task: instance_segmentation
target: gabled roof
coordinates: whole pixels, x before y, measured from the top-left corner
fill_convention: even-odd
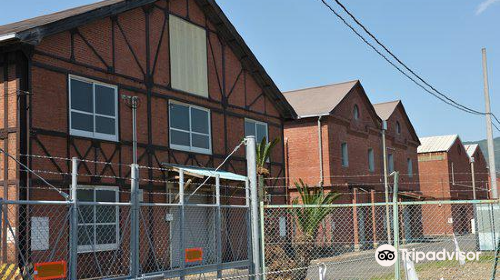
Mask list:
[[[379,117],[383,120],[388,120],[390,117],[394,112],[397,107],[401,102],[400,100],[395,100],[395,101],[373,104],[374,107]]]
[[[95,3],[25,20],[18,22],[0,26],[0,45],[20,42],[32,44],[37,44],[44,37],[54,34],[72,29],[95,20],[116,15],[126,11],[156,2],[157,0],[106,0],[104,1]],[[285,118],[295,118],[296,114],[281,92],[252,52],[243,39],[215,1],[216,0],[195,0],[205,14],[217,27],[221,37],[225,40],[235,54],[241,61],[244,67],[248,69],[251,74],[258,84]]]
[[[396,101],[392,101],[374,104],[373,105],[377,114],[382,120],[387,121],[393,114],[398,107],[399,105],[402,110],[403,114],[403,116],[406,120],[409,129],[414,138],[418,143],[420,141],[419,140],[418,136],[408,115],[401,100],[394,100]]]
[[[358,83],[360,85],[359,80],[355,80],[346,82],[328,85],[297,90],[289,91],[283,93],[287,100],[292,106],[300,118],[312,117],[317,116],[327,115],[337,107]]]
[[[479,145],[477,144],[468,144],[464,145],[466,151],[470,158],[471,158],[475,155],[474,154],[479,147]]]
[[[420,138],[421,145],[418,147],[417,152],[420,153],[443,152],[448,152],[457,139],[459,139],[459,136],[455,134],[455,135],[436,136],[426,137]]]

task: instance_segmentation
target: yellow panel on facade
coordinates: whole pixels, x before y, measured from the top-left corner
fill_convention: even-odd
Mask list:
[[[208,98],[207,54],[206,30],[175,16],[170,16],[169,21],[170,48],[171,78],[171,83],[173,88]]]

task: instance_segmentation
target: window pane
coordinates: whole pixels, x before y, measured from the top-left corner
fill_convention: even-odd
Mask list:
[[[189,133],[174,130],[170,130],[171,144],[186,146],[190,147],[190,137]]]
[[[256,133],[255,128],[255,123],[247,121],[245,121],[245,136],[251,136],[251,135],[255,136]]]
[[[88,189],[78,189],[77,192],[77,199],[80,201],[93,202],[94,200],[94,190]]]
[[[93,119],[92,115],[83,114],[75,112],[71,112],[71,128],[74,129],[86,131],[91,132],[93,132]]]
[[[115,116],[115,108],[116,104],[115,95],[115,89],[113,88],[108,87],[99,85],[95,85],[95,96],[96,100],[95,109],[97,114],[102,114],[110,116]]]
[[[116,221],[116,215],[117,207],[115,206],[96,206],[96,223],[115,223]]]
[[[116,191],[112,190],[96,190],[96,202],[116,202]]]
[[[93,232],[93,226],[78,226],[78,245],[91,245],[93,242],[94,235]]]
[[[115,244],[116,242],[116,225],[97,225],[96,228],[96,243],[99,244]]]
[[[257,143],[259,143],[261,142],[263,138],[267,137],[267,126],[263,124],[256,124],[256,139]]]
[[[184,106],[176,104],[170,104],[170,125],[171,127],[189,131],[189,107]]]
[[[70,79],[71,95],[71,108],[74,109],[83,111],[93,113],[93,93],[92,84],[76,80]]]
[[[194,132],[209,134],[209,123],[208,112],[194,108],[192,108],[191,111],[191,130]]]
[[[113,135],[117,134],[115,132],[115,119],[111,118],[96,116],[96,132],[106,134]]]
[[[210,148],[210,141],[209,137],[204,135],[192,134],[192,146],[195,147],[199,148],[208,149]]]
[[[94,206],[86,205],[82,205],[80,206],[79,207],[79,214],[78,223],[81,224],[89,224],[94,222]]]

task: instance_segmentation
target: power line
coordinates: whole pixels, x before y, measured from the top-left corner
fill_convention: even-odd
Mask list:
[[[384,45],[353,15],[347,9],[340,1],[334,0],[365,32],[392,57],[400,64],[425,85],[434,91],[430,90],[416,80],[398,66],[385,55],[383,54],[350,24],[346,20],[343,16],[338,13],[335,9],[324,0],[319,0],[333,13],[366,44],[370,47],[380,56],[395,68],[402,74],[413,82],[418,86],[430,94],[447,104],[467,113],[477,115],[487,115],[487,113],[481,112],[461,104],[437,90],[412,70],[396,56]],[[500,124],[500,120],[493,114],[491,114],[498,123]],[[500,131],[500,130],[495,124],[495,128]]]

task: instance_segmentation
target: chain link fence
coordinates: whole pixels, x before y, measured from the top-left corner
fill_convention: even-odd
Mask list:
[[[394,265],[386,267],[379,264],[376,259],[376,249],[383,244],[399,245],[399,271],[401,279],[409,279],[406,274],[415,272],[420,279],[491,279],[496,247],[499,239],[500,229],[500,210],[498,201],[409,201],[397,203],[397,215],[392,212],[393,203],[387,208],[385,203],[375,203],[316,205],[264,205],[264,216],[265,270],[268,279],[319,279],[321,266],[325,266],[326,272],[323,279],[397,279]],[[463,264],[457,256],[460,251],[466,257]],[[399,236],[394,236],[394,227],[399,228]],[[389,210],[390,222],[386,221],[386,210]],[[390,228],[390,237],[387,230],[388,224]],[[391,218],[397,216],[397,221]]]

